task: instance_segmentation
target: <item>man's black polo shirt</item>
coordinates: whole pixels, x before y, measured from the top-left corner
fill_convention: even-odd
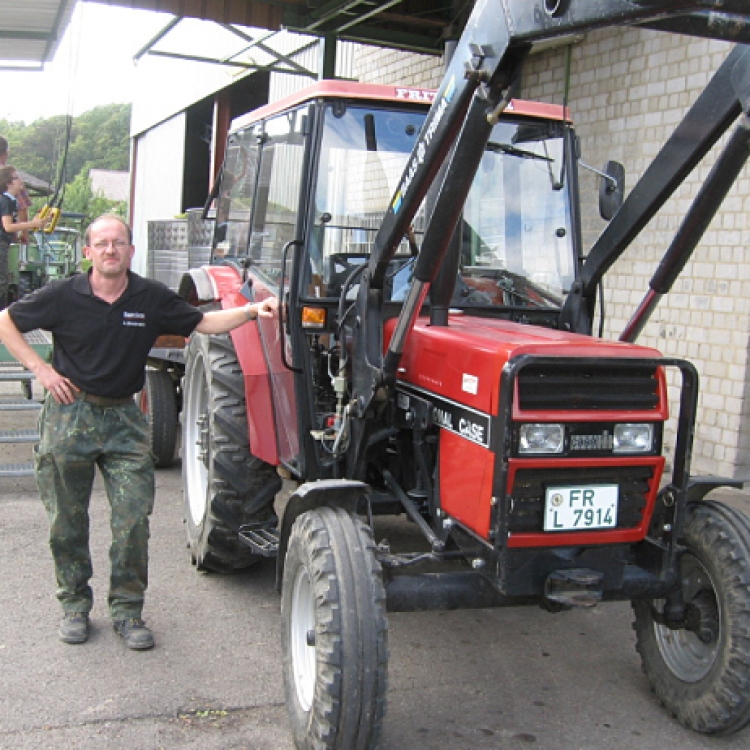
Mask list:
[[[128,287],[119,299],[112,305],[94,295],[91,290],[88,274],[79,274],[68,279],[52,282],[13,304],[9,309],[10,318],[22,334],[38,328],[53,334],[53,367],[83,391],[98,396],[122,399],[143,389],[145,367],[148,354],[158,336],[165,334],[188,336],[202,320],[203,313],[180,298],[166,286],[154,280],[141,277],[128,271]]]

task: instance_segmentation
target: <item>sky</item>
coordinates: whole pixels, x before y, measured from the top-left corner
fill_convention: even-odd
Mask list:
[[[18,72],[0,71],[0,90],[16,94],[0,97],[0,117],[14,122],[21,121],[29,123],[39,118],[63,114],[78,115],[99,105],[131,101],[136,69],[132,59],[135,53],[171,20],[172,14],[143,11],[79,1],[72,19],[52,61],[42,71]]]

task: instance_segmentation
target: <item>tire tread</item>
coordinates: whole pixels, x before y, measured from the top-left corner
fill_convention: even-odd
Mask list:
[[[263,559],[239,541],[238,531],[243,524],[274,521],[273,501],[281,486],[281,480],[274,467],[252,455],[248,437],[243,376],[230,337],[225,335],[207,337],[197,334],[191,337],[187,357],[204,356],[205,386],[208,392],[211,424],[211,459],[213,472],[209,472],[207,507],[203,522],[198,529],[188,522],[188,540],[198,568],[221,572],[229,572],[251,566]],[[191,351],[192,347],[201,347],[201,353]]]
[[[307,716],[301,716],[290,674],[290,656],[285,652],[287,704],[296,708],[290,710],[297,745],[305,750],[370,750],[378,745],[386,708],[387,674],[387,623],[382,570],[375,556],[375,547],[369,528],[361,520],[342,509],[325,507],[306,513],[297,520],[291,534],[290,546],[305,548],[316,597],[316,655],[318,670],[312,709]],[[282,591],[282,610],[285,601]]]
[[[723,735],[738,731],[750,722],[750,520],[742,513],[720,502],[708,500],[689,506],[684,540],[704,566],[711,566],[727,588],[726,604],[729,617],[728,631],[722,635],[728,639],[727,647],[717,657],[717,668],[695,684],[680,681],[662,660],[653,635],[654,624],[648,602],[634,602],[636,647],[641,657],[643,669],[650,681],[652,690],[667,711],[688,728],[708,734]]]

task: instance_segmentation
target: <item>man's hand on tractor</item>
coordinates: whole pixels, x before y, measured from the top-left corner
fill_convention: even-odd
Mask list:
[[[278,308],[279,302],[278,298],[274,296],[275,297],[270,297],[254,305],[250,306],[255,308],[256,315],[260,317],[273,317],[273,316]]]

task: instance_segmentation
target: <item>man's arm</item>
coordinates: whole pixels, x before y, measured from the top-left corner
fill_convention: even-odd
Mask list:
[[[28,222],[28,210],[31,205],[31,201],[29,197],[26,189],[23,189],[16,199],[18,207],[18,218],[19,222]],[[19,239],[22,244],[28,244],[29,239],[28,230],[20,230]]]
[[[7,308],[0,313],[0,338],[10,353],[17,361],[34,374],[37,379],[53,396],[58,403],[73,403],[76,393],[80,390],[70,381],[61,375],[34,350],[26,341],[23,335],[17,328],[9,314]]]
[[[278,298],[270,297],[261,302],[230,309],[212,311],[205,313],[203,319],[198,325],[195,330],[200,333],[207,334],[218,334],[230,331],[249,321],[259,317],[272,317],[278,307]]]
[[[8,233],[31,229],[42,229],[48,221],[46,219],[36,218],[30,221],[22,222],[13,222],[12,216],[7,214],[2,216],[2,222],[4,230]]]

